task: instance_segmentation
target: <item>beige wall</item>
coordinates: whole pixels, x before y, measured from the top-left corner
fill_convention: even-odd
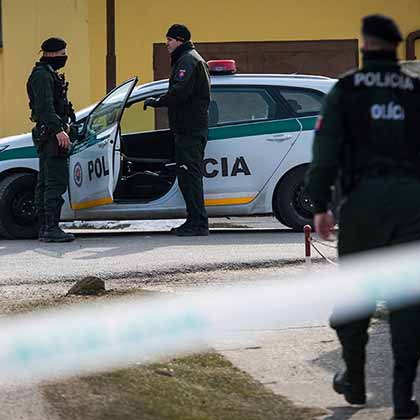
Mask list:
[[[0,136],[26,131],[31,127],[26,90],[26,81],[35,62],[39,57],[40,44],[45,39],[51,36],[60,36],[66,39],[68,46],[69,61],[65,69],[66,75],[70,83],[71,99],[76,108],[87,105],[90,101],[90,95],[91,85],[89,76],[90,72],[90,62],[88,36],[88,0],[33,0],[3,0],[3,48],[0,54],[0,65],[2,69],[3,76],[0,80],[0,94],[3,105],[0,111]]]
[[[420,0],[414,0],[301,0],[297,1],[281,0],[213,0],[209,1],[189,0],[175,3],[171,0],[150,1],[138,0],[116,0],[117,30],[117,52],[118,56],[117,79],[121,81],[137,73],[143,82],[153,79],[152,55],[154,42],[164,42],[167,28],[174,22],[184,23],[191,29],[193,40],[203,42],[240,41],[309,40],[340,39],[353,39],[359,37],[360,21],[362,16],[371,13],[383,13],[393,16],[400,25],[404,36],[411,32],[420,28]],[[417,44],[417,52],[420,59],[420,40]],[[400,50],[401,54],[405,59],[405,50],[403,45]]]
[[[116,31],[117,83],[138,74],[141,83],[153,80],[153,43],[164,42],[167,28],[174,22],[186,23],[190,28],[195,41],[208,42],[349,39],[359,38],[360,18],[369,13],[382,13],[390,15],[396,19],[400,26],[404,36],[420,28],[420,0],[301,0],[297,2],[286,0],[189,0],[175,2],[171,0],[116,0]],[[105,94],[106,32],[106,0],[2,0],[4,47],[0,52],[0,136],[22,132],[30,127],[25,87],[25,83],[32,66],[38,55],[40,43],[47,37],[54,35],[62,36],[68,41],[70,58],[66,67],[66,74],[70,82],[70,97],[76,108],[79,109],[99,99]],[[416,44],[416,54],[420,59],[420,40]],[[401,58],[405,58],[405,46],[400,47]]]

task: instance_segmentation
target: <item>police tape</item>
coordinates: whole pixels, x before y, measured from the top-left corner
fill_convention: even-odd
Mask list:
[[[260,280],[238,285],[232,285],[216,289],[205,288],[184,296],[167,297],[135,298],[87,305],[79,305],[66,308],[11,317],[0,322],[0,368],[2,380],[34,381],[107,370],[136,363],[147,363],[165,358],[207,349],[221,337],[234,331],[297,327],[327,321],[334,306],[336,322],[345,321],[367,314],[375,300],[385,300],[394,308],[420,301],[420,274],[419,247],[405,247],[345,260],[340,268],[330,268],[330,271],[293,278]]]

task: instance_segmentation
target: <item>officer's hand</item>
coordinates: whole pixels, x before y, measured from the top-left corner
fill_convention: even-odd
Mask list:
[[[315,229],[321,239],[326,240],[330,240],[335,239],[331,231],[334,227],[336,223],[334,216],[329,210],[328,212],[315,214],[314,219]]]
[[[143,109],[146,110],[149,106],[154,108],[158,106],[159,99],[152,97],[151,98],[147,98],[144,102]]]
[[[58,143],[59,147],[61,147],[67,149],[70,147],[70,139],[68,135],[65,131],[62,131],[58,133],[57,132],[56,136]]]

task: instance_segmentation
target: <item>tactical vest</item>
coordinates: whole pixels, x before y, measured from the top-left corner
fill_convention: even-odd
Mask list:
[[[49,65],[38,63],[33,69],[27,83],[27,90],[30,102],[28,103],[31,110],[31,115],[30,119],[34,122],[39,122],[40,119],[39,110],[35,109],[34,93],[31,86],[32,78],[39,72],[45,71],[52,75],[54,81],[53,96],[53,103],[56,114],[60,117],[64,125],[69,122],[69,118],[73,120],[74,118],[74,111],[71,102],[69,102],[67,97],[68,87],[68,83],[65,79],[64,74],[59,74]]]
[[[343,76],[338,82],[341,92],[342,125],[345,133],[344,144],[342,151],[342,178],[344,191],[350,189],[362,176],[372,174],[377,175],[401,172],[420,175],[420,80],[403,71],[398,64],[392,65],[391,64],[353,71]]]

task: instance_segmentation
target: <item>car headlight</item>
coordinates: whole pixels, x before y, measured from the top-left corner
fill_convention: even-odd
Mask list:
[[[5,146],[0,146],[0,154],[2,152],[10,146],[7,145],[3,145]]]

